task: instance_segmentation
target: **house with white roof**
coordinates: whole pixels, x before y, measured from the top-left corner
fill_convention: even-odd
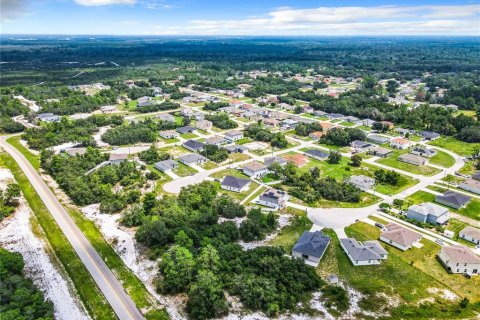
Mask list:
[[[344,238],[340,240],[340,244],[342,248],[349,258],[354,266],[373,265],[377,265],[381,264],[381,261],[387,259],[388,253],[381,245],[378,241],[374,240],[360,242],[353,238]]]
[[[409,207],[406,214],[407,218],[415,220],[422,223],[440,224],[441,225],[447,223],[449,219],[449,210],[442,206],[429,202],[418,205],[413,205]]]

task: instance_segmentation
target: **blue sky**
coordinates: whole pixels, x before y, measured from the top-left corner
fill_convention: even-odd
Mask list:
[[[1,0],[1,34],[32,34],[153,35],[316,35],[320,36],[337,35],[480,35],[480,3],[476,1],[420,1],[404,0],[400,1],[380,0],[359,1],[267,0],[240,0],[236,1],[204,0],[15,0]]]

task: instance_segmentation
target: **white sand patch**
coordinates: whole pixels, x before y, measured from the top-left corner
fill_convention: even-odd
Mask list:
[[[91,115],[92,117],[92,113],[77,113],[79,114],[74,114],[69,116],[70,119],[74,120],[85,119],[90,117]]]
[[[238,217],[231,219],[221,217],[218,219],[218,223],[220,224],[224,222],[231,221],[229,222],[234,222],[237,227],[240,227],[241,223],[245,220],[246,220],[246,216],[244,217]]]
[[[112,127],[108,126],[103,126],[105,127],[100,127],[97,133],[93,135],[93,137],[98,147],[103,148],[101,147],[106,147],[110,146],[109,144],[104,142],[101,140],[101,136],[109,129]]]
[[[435,288],[431,287],[433,288],[428,288],[427,291],[428,292],[432,294],[435,294],[446,300],[448,300],[453,301],[458,299],[459,298],[458,295],[451,291],[447,289],[443,289]]]
[[[292,215],[287,214],[283,214],[278,217],[278,225],[275,231],[265,237],[265,239],[258,241],[248,242],[240,241],[238,242],[241,247],[245,250],[248,250],[256,248],[260,246],[262,246],[269,242],[271,239],[275,238],[281,229],[289,224],[290,220],[292,217]]]
[[[82,211],[86,217],[95,222],[104,237],[112,246],[128,268],[130,268],[139,279],[143,282],[150,293],[156,298],[159,303],[165,307],[172,320],[183,319],[187,319],[179,312],[184,306],[184,302],[177,298],[168,296],[159,295],[155,290],[154,282],[158,272],[158,261],[153,261],[146,258],[140,251],[134,238],[134,230],[122,227],[119,224],[120,214],[100,214],[98,204],[94,204],[82,208]]]
[[[73,142],[68,142],[60,145],[54,146],[50,148],[49,149],[53,151],[57,154],[65,150],[65,149],[74,147],[77,144]]]
[[[59,269],[58,265],[53,262],[47,251],[48,244],[34,234],[31,228],[30,221],[32,213],[22,196],[19,206],[14,214],[0,223],[0,246],[10,251],[21,253],[25,262],[25,273],[40,289],[44,293],[47,298],[53,302],[55,315],[56,319],[77,319],[82,320],[90,319],[80,301],[76,295],[73,286],[63,270]],[[13,178],[9,170],[4,169],[0,169],[0,185],[3,189]]]
[[[40,108],[35,101],[26,99],[24,96],[20,95],[16,96],[14,96],[14,98],[19,100],[22,104],[28,107],[29,107],[30,110],[34,112],[38,112],[40,109]]]

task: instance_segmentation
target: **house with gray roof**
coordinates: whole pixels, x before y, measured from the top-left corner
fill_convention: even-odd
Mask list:
[[[467,241],[471,242],[475,244],[480,245],[480,229],[469,226],[467,226],[459,232],[459,238],[461,238]]]
[[[184,127],[180,127],[176,129],[177,132],[181,134],[192,133],[196,130],[196,128],[189,126],[182,126]]]
[[[359,140],[355,140],[351,142],[350,145],[354,150],[356,152],[361,152],[368,151],[374,148],[375,146],[370,143],[363,141]]]
[[[160,132],[159,134],[161,138],[167,139],[171,139],[175,138],[179,136],[179,133],[173,130],[165,130]]]
[[[60,116],[56,115],[52,113],[41,113],[37,115],[38,119],[39,120],[45,122],[60,122]]]
[[[292,257],[303,259],[305,263],[315,267],[318,265],[328,246],[330,242],[330,238],[321,231],[317,231],[313,232],[305,231],[297,241],[292,249]]]
[[[228,176],[225,176],[221,183],[221,188],[227,190],[235,192],[241,192],[247,190],[251,182],[251,180],[247,179],[239,178],[227,175]]]
[[[324,160],[328,158],[329,157],[329,153],[321,150],[315,149],[311,149],[304,152],[306,156],[319,160]]]
[[[370,190],[375,184],[375,179],[369,177],[364,175],[355,175],[350,177],[347,181],[355,186],[361,190],[364,191]]]
[[[284,207],[289,197],[287,193],[284,191],[271,188],[273,189],[267,189],[264,193],[260,195],[257,201],[258,204],[272,208],[277,210]]]
[[[229,142],[224,138],[219,136],[214,136],[209,138],[208,137],[205,141],[206,146],[207,145],[211,145],[220,146]]]
[[[480,181],[480,171],[478,171],[474,173],[471,177],[473,180]]]
[[[423,223],[437,224],[442,225],[448,222],[449,218],[449,210],[442,206],[429,202],[425,203],[418,205],[416,204],[409,207],[406,214],[406,217],[417,221]]]
[[[170,159],[162,161],[158,162],[157,161],[154,165],[155,168],[160,171],[166,173],[171,171],[177,168],[178,167],[178,163],[175,161],[171,159]]]
[[[224,135],[226,139],[233,142],[241,139],[244,137],[244,133],[240,131],[236,130],[232,130],[230,131],[225,133],[225,135]]]
[[[437,195],[435,199],[435,202],[439,203],[452,208],[459,209],[465,206],[470,202],[471,198],[470,196],[453,191],[449,190],[442,195]]]
[[[480,194],[480,181],[472,179],[467,179],[465,180],[459,184],[459,188],[468,191],[478,194]]]
[[[109,163],[115,165],[117,165],[124,161],[126,161],[128,158],[128,154],[122,154],[114,153],[110,153],[109,159]]]
[[[399,161],[407,163],[418,166],[426,165],[427,159],[421,156],[413,154],[404,154],[399,157],[398,158]]]
[[[195,152],[203,151],[205,144],[201,142],[194,140],[188,140],[183,143],[183,147],[184,147],[189,150]]]
[[[377,265],[381,264],[381,261],[387,259],[388,253],[381,245],[378,241],[374,240],[360,242],[353,238],[344,238],[340,240],[340,244],[342,248],[349,258],[354,266],[373,265]]]
[[[250,177],[258,178],[268,173],[268,167],[260,162],[255,161],[245,164],[243,167],[243,173]]]
[[[264,164],[269,167],[274,163],[278,163],[281,166],[285,166],[288,162],[284,158],[276,156],[272,157],[269,157],[264,159]]]
[[[241,145],[237,145],[233,144],[232,145],[228,145],[224,147],[227,151],[229,153],[242,153],[246,151],[247,149],[247,148]]]
[[[370,134],[367,136],[367,140],[374,143],[381,145],[386,143],[390,141],[390,138],[382,135],[374,134]]]
[[[176,122],[176,120],[174,116],[170,114],[166,113],[164,113],[157,115],[156,118],[162,121],[169,122]]]
[[[190,153],[192,154],[181,155],[183,156],[178,157],[178,161],[186,165],[200,165],[205,163],[209,160],[207,158],[199,154],[195,153]]]
[[[441,135],[439,133],[428,131],[421,131],[420,134],[424,140],[428,140],[430,141],[438,139]]]
[[[63,151],[70,156],[76,157],[75,156],[86,154],[87,148],[83,147],[73,147],[71,148],[67,148]]]
[[[393,150],[385,148],[379,147],[375,148],[374,148],[368,151],[369,154],[380,157],[385,158],[393,152]]]
[[[421,156],[423,157],[430,158],[437,154],[437,151],[431,148],[428,148],[424,146],[416,146],[409,152],[415,155]]]

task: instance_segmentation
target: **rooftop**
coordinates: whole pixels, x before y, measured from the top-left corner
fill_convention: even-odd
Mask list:
[[[330,242],[330,237],[327,236],[320,231],[311,232],[305,231],[295,244],[292,250],[293,251],[310,256],[321,258],[323,255],[327,247]]]
[[[245,186],[250,183],[250,180],[241,178],[239,178],[227,175],[227,177],[226,175],[221,183],[222,186],[226,186],[234,188],[242,189]]]
[[[480,257],[479,257],[470,249],[464,246],[460,245],[452,245],[450,246],[443,246],[441,249],[441,253],[442,253],[448,256],[452,261],[460,263],[465,263],[480,264]]]
[[[382,232],[381,236],[391,241],[399,244],[403,246],[409,246],[417,241],[422,238],[422,235],[409,229],[394,223],[390,223],[385,226],[386,231]]]

